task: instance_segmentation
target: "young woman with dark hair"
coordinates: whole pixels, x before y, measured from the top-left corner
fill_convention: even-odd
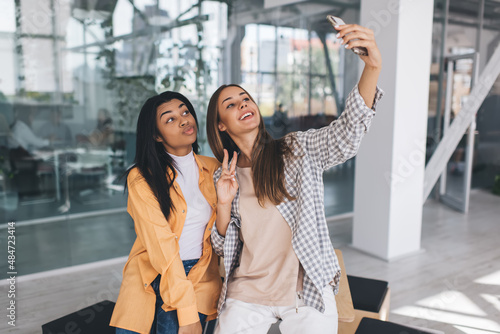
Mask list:
[[[117,327],[116,333],[156,333],[161,334],[191,333],[201,334],[206,321],[215,318],[217,301],[222,286],[218,268],[218,257],[213,253],[210,241],[210,232],[215,220],[216,196],[212,173],[221,165],[215,159],[197,155],[198,150],[197,137],[198,124],[194,108],[187,98],[177,92],[164,92],[147,100],[140,112],[137,125],[136,155],[133,166],[127,170],[128,212],[134,221],[137,237],[123,271],[123,280],[111,321],[112,326]]]
[[[359,82],[347,98],[345,110],[337,120],[322,129],[291,133],[277,140],[273,139],[266,130],[258,106],[248,92],[237,85],[222,85],[213,95],[208,106],[207,123],[208,140],[214,154],[223,165],[215,174],[218,198],[216,226],[212,230],[212,244],[216,253],[224,257],[226,273],[218,308],[219,318],[216,333],[266,333],[271,325],[279,319],[281,333],[337,333],[338,318],[335,299],[340,275],[340,267],[330,240],[324,212],[323,195],[324,188],[322,174],[326,169],[350,159],[356,154],[362,138],[367,131],[375,112],[375,107],[383,92],[376,87],[381,67],[381,57],[371,30],[357,25],[345,25],[337,28],[347,47],[362,46],[368,49],[368,56],[360,56],[366,65]]]

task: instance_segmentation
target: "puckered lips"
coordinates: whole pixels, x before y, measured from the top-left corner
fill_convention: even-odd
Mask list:
[[[193,135],[191,134],[195,133],[195,129],[194,126],[190,125],[191,126],[187,126],[183,131],[183,134],[188,135]]]
[[[244,112],[240,114],[239,119],[241,121],[245,121],[250,119],[254,117],[254,112],[252,111],[244,111]]]

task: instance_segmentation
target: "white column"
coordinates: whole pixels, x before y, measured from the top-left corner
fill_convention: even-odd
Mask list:
[[[385,95],[378,107],[370,131],[363,140],[356,162],[353,237],[353,247],[386,260],[391,260],[420,251],[425,155],[425,146],[428,110],[429,77],[430,73],[433,12],[433,0],[361,0],[360,23],[374,30],[377,42],[383,57],[383,68],[378,85],[385,91]]]

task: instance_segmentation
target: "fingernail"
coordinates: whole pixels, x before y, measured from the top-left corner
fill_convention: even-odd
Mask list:
[[[337,25],[333,27],[338,28],[341,26]]]
[[[340,33],[339,32],[336,36],[336,38],[339,38],[340,37]]]
[[[344,40],[342,38],[341,41],[341,45],[344,44]]]
[[[346,50],[347,49],[349,45],[347,43],[345,46]]]

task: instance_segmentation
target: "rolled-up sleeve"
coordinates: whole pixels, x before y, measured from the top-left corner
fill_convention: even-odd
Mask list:
[[[331,123],[327,126],[320,129],[313,129],[303,132],[298,132],[296,137],[299,143],[310,156],[318,167],[324,170],[346,161],[356,155],[363,136],[369,130],[376,106],[383,95],[383,91],[377,86],[372,109],[367,106],[359,92],[357,84],[346,99],[346,105],[345,109],[339,118]]]
[[[212,247],[216,254],[219,256],[223,257],[224,255],[224,247],[225,237],[221,236],[218,231],[215,224],[214,225],[211,232],[211,237]]]
[[[187,279],[179,252],[178,240],[179,236],[173,233],[160,208],[159,203],[144,179],[134,169],[130,174],[128,180],[128,211],[134,221],[137,236],[146,249],[152,266],[162,275],[160,283],[160,294],[165,304],[177,310],[179,325],[184,326],[199,321],[197,303],[193,285],[191,281]],[[145,288],[152,282],[144,282]]]

